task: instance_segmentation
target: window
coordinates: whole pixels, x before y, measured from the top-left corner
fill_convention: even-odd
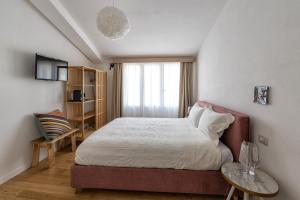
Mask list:
[[[181,63],[144,63],[140,64],[134,63],[125,63],[123,66],[123,72],[122,111],[122,116],[133,117],[178,117],[179,97],[180,64]]]

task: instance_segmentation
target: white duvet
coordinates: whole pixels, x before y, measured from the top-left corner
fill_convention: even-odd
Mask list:
[[[160,118],[118,118],[111,122],[88,137],[77,149],[75,159],[76,163],[82,165],[114,166],[119,167],[169,168],[178,169],[203,170],[218,170],[221,165],[221,151],[213,142],[195,128],[192,125],[186,118],[182,119]]]

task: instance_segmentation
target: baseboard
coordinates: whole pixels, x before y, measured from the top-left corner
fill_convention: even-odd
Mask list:
[[[19,174],[23,172],[29,168],[30,168],[31,163],[29,162],[27,163],[25,163],[15,169],[11,171],[5,175],[0,177],[0,184],[2,184],[8,181]]]

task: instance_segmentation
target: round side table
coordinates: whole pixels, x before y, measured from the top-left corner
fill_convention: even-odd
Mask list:
[[[261,170],[257,169],[254,176],[249,175],[245,175],[242,171],[242,167],[240,163],[232,162],[224,164],[221,168],[221,172],[224,179],[232,186],[226,200],[230,200],[232,196],[234,191],[236,188],[244,192],[244,200],[249,200],[249,195],[255,196],[258,197],[271,197],[275,196],[278,192],[279,191],[279,187],[275,180],[270,176]]]

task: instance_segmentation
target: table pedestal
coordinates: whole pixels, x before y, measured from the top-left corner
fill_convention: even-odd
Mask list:
[[[228,195],[226,199],[227,200],[231,200],[232,196],[234,192],[235,188],[236,187],[232,186]],[[249,200],[249,193],[245,192],[244,191],[244,195],[243,200]]]
[[[228,195],[226,199],[227,200],[231,200],[231,198],[235,189],[235,188],[236,187],[232,186]]]

